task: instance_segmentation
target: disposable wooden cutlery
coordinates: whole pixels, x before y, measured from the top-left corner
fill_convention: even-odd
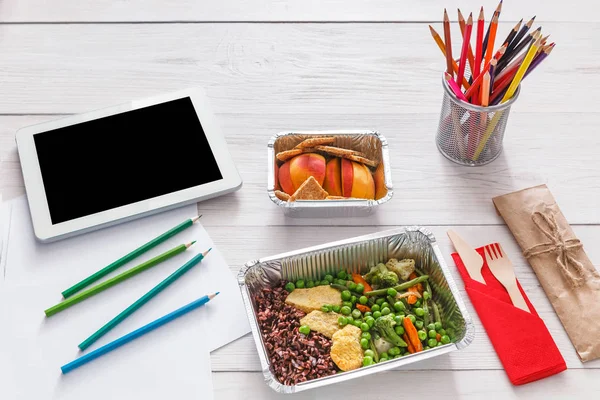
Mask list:
[[[485,246],[485,253],[489,269],[498,281],[504,286],[508,293],[514,306],[530,313],[530,311],[518,287],[514,271],[513,265],[504,252],[499,243],[493,243],[495,244]]]
[[[461,258],[471,278],[485,285],[486,283],[481,273],[481,269],[484,263],[483,257],[461,237],[453,230],[448,230],[447,234]]]

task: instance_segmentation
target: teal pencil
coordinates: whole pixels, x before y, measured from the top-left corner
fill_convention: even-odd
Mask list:
[[[155,296],[171,284],[197,264],[206,256],[211,249],[209,249],[203,253],[198,254],[148,292],[102,327],[81,343],[78,347],[83,351],[109,331],[136,311]]]
[[[136,249],[88,277],[62,292],[62,294],[65,299],[74,294],[113,271],[149,250],[160,244],[182,231],[193,225],[201,216],[195,217],[185,221]]]

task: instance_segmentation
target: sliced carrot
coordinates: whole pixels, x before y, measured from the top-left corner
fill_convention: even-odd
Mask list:
[[[405,334],[404,332],[403,337],[404,341],[406,342],[408,346],[408,350],[411,354],[415,353],[415,350],[411,343],[411,342],[407,336],[406,332]]]
[[[403,320],[403,324],[405,329],[405,332],[410,340],[414,348],[415,352],[419,352],[423,350],[423,348],[416,329],[409,317],[405,317]]]
[[[364,292],[369,292],[373,290],[371,286],[369,284],[360,274],[354,273],[352,275],[353,282],[357,284],[361,283],[364,287]]]
[[[417,297],[414,295],[409,295],[407,299],[408,304],[412,305],[416,303],[417,301]],[[413,288],[410,288],[409,291],[410,293],[411,289]]]
[[[356,308],[362,312],[362,313],[369,312],[371,311],[370,307],[369,307],[365,305],[360,304],[356,304]]]

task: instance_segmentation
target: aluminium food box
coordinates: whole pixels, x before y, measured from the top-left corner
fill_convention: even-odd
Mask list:
[[[358,217],[372,215],[381,204],[388,202],[393,197],[393,188],[391,176],[390,159],[387,141],[384,136],[375,131],[361,130],[337,130],[335,131],[304,131],[282,132],[275,135],[268,141],[268,180],[267,193],[273,202],[283,209],[285,215],[291,217]],[[333,146],[359,151],[369,159],[379,162],[383,162],[384,167],[384,180],[387,190],[386,196],[375,200],[350,199],[346,200],[301,200],[293,202],[282,201],[275,196],[277,167],[280,163],[275,156],[279,152],[292,149],[303,140],[313,137],[322,137],[324,136],[334,136],[336,140]]]
[[[434,237],[427,229],[420,227],[404,227],[312,247],[247,262],[241,269],[238,275],[238,281],[266,383],[278,393],[292,393],[323,386],[411,364],[467,347],[474,338],[474,326]],[[269,356],[263,341],[257,319],[256,306],[253,301],[253,296],[265,287],[274,287],[282,280],[294,281],[301,278],[315,280],[329,272],[342,269],[363,274],[380,262],[385,262],[390,258],[414,258],[417,266],[424,274],[428,274],[433,293],[433,298],[439,306],[443,325],[452,328],[454,332],[451,343],[370,366],[304,382],[294,385],[284,385],[278,381],[271,367]]]

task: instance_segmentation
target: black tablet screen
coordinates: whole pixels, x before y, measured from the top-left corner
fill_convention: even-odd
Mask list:
[[[190,98],[183,98],[168,102],[36,134],[34,140],[48,203],[52,224],[56,224],[218,180],[223,178]]]

